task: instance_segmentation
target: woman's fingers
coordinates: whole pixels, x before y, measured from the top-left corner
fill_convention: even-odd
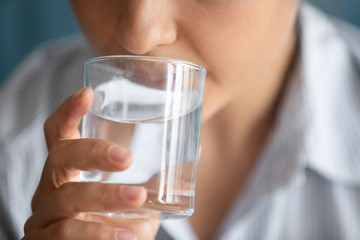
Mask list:
[[[51,240],[60,240],[64,239],[69,240],[81,240],[85,239],[90,240],[133,240],[138,239],[135,234],[125,229],[113,227],[113,226],[98,223],[81,221],[76,219],[71,219],[67,218],[57,222],[50,226],[44,229],[31,229],[31,231],[26,233],[26,237],[22,240],[32,239],[43,240],[53,239]]]
[[[78,125],[82,117],[89,109],[93,100],[93,91],[89,88],[85,88],[67,99],[47,120],[44,127],[49,153],[38,188],[33,198],[32,207],[34,212],[25,225],[26,239],[134,239],[134,233],[142,239],[147,239],[155,237],[159,224],[157,220],[126,221],[120,221],[116,224],[108,224],[104,222],[89,221],[94,215],[88,212],[108,212],[132,210],[141,207],[145,202],[147,198],[146,190],[142,187],[129,187],[112,184],[92,183],[78,183],[80,170],[121,171],[126,169],[131,165],[132,155],[130,151],[108,141],[91,139],[79,139]]]
[[[127,149],[104,140],[88,139],[78,139],[74,140],[67,140],[59,142],[53,147],[49,153],[48,159],[46,163],[45,170],[46,174],[51,174],[48,176],[44,176],[46,181],[51,182],[56,188],[65,182],[77,180],[70,178],[78,176],[79,172],[78,170],[90,171],[94,170],[109,171],[121,171],[126,169],[130,166],[132,159],[132,155],[131,151]]]
[[[87,214],[86,217],[86,221],[96,222],[112,226],[117,228],[126,229],[132,233],[136,235],[138,240],[150,240],[154,239],[158,231],[160,224],[159,219],[153,218],[126,219],[118,218],[111,218],[103,216],[96,214]]]
[[[112,143],[103,140],[89,139],[76,139],[74,140],[67,140],[61,141],[55,144],[50,151],[43,172],[40,183],[32,201],[32,207],[33,211],[37,208],[40,202],[48,196],[51,192],[64,183],[71,181],[79,181],[80,170],[84,170],[88,171],[92,170],[111,171],[121,171],[126,169],[130,166],[132,159],[132,153],[128,150]]]
[[[131,151],[125,148],[105,140],[91,139],[76,139],[74,140],[66,140],[58,143],[49,151],[48,161],[55,172],[60,167],[70,169],[74,168],[89,171],[93,170],[114,171],[125,170],[130,166],[132,155]]]
[[[154,239],[159,225],[159,221],[154,219],[131,220],[127,221],[124,219],[112,219],[111,223],[106,224],[95,221],[89,222],[86,212],[100,212],[129,210],[138,208],[146,201],[146,191],[143,187],[123,186],[111,184],[93,183],[78,183],[74,182],[64,184],[54,191],[49,197],[34,213],[29,219],[25,225],[25,235],[31,239],[128,239],[129,236],[131,240],[136,235],[138,239]],[[58,238],[50,237],[48,236],[58,236]]]
[[[48,198],[38,208],[34,213],[25,226],[25,230],[32,228],[44,228],[64,218],[71,218],[86,219],[83,213],[90,212],[103,212],[127,210],[135,209],[143,205],[146,200],[147,196],[145,188],[139,187],[110,184],[96,183],[83,183],[71,182],[62,185],[50,194]]]
[[[62,140],[69,139],[80,138],[79,132],[77,128],[80,122],[82,116],[84,116],[90,108],[92,104],[93,98],[93,90],[88,87],[80,90],[76,93],[68,98],[47,120],[44,125],[44,130],[47,143],[48,149],[51,149],[54,144]]]

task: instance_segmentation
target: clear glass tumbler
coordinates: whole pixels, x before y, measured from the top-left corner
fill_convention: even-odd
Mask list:
[[[194,212],[195,185],[197,164],[198,158],[203,96],[206,72],[204,68],[189,62],[164,58],[141,56],[106,56],[91,59],[85,62],[85,85],[93,88],[95,95],[93,104],[90,110],[83,119],[82,126],[82,137],[108,140],[130,149],[133,153],[133,163],[127,170],[118,172],[88,171],[81,172],[82,181],[144,186],[147,190],[148,198],[144,206],[138,210],[101,213],[100,214],[116,218],[156,218],[163,219],[188,217]]]

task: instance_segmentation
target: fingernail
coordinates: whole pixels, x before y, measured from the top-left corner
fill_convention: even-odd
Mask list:
[[[138,198],[142,190],[142,188],[140,187],[133,187],[135,186],[130,187],[126,186],[122,186],[120,192],[121,190],[121,195],[124,199],[129,200],[134,200]]]
[[[118,147],[120,146],[113,145],[109,147],[108,152],[109,156],[111,160],[111,161],[115,162],[119,162],[126,161],[130,153],[130,151],[124,148]]]
[[[117,230],[116,235],[116,240],[135,240],[138,238],[135,235],[130,232],[120,229],[121,230]]]
[[[78,98],[86,94],[91,88],[90,87],[86,87],[81,89],[73,95],[74,98]]]

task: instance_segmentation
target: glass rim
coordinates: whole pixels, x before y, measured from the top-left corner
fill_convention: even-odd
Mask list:
[[[84,62],[85,67],[89,64],[98,62],[103,61],[109,61],[119,59],[131,59],[138,60],[142,59],[146,61],[160,62],[167,63],[180,64],[188,66],[196,69],[206,74],[206,71],[207,72],[205,68],[197,64],[193,63],[189,61],[182,60],[170,58],[152,56],[138,55],[109,55],[105,56],[101,56],[95,57],[88,59]]]

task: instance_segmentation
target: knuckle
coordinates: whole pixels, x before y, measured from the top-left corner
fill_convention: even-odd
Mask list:
[[[90,156],[96,156],[96,158],[105,159],[107,156],[107,149],[109,148],[110,144],[105,141],[101,140],[91,140],[89,143],[88,150],[89,148],[89,152],[88,152]]]
[[[104,211],[108,210],[107,207],[111,207],[114,203],[118,203],[120,201],[113,201],[119,199],[114,199],[114,195],[115,195],[112,187],[117,187],[106,184],[99,184],[94,192],[98,193],[94,196],[97,196],[98,200],[99,203],[103,203],[102,211]]]
[[[120,186],[113,184],[104,184],[100,183],[98,184],[91,184],[92,186],[89,192],[91,192],[92,202],[96,203],[96,207],[97,211],[101,212],[105,212],[124,208],[126,203],[125,202],[121,200],[120,193]]]
[[[109,192],[113,193],[113,191],[111,191],[115,189],[110,189],[108,189],[112,187],[116,188],[119,187],[115,185],[113,186],[114,185],[104,184],[98,184],[97,190],[99,191],[101,197],[106,199],[110,197],[109,194],[110,196]]]

